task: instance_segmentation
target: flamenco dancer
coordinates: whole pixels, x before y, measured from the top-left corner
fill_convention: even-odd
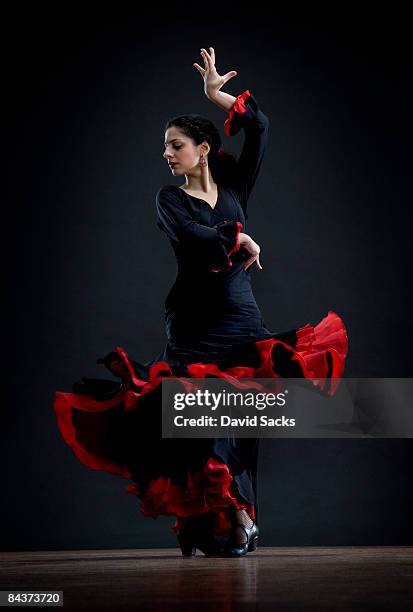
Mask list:
[[[262,270],[259,246],[246,231],[247,205],[261,166],[268,139],[269,119],[260,108],[254,95],[247,89],[236,97],[222,91],[222,87],[238,73],[233,70],[222,76],[217,73],[215,50],[200,50],[204,65],[193,64],[202,77],[205,95],[227,113],[223,128],[227,137],[244,132],[242,152],[238,158],[224,151],[218,129],[209,119],[197,114],[180,115],[169,120],[164,128],[164,157],[174,177],[181,177],[181,185],[166,184],[156,192],[157,224],[170,241],[177,263],[177,276],[165,300],[166,345],[160,355],[145,363],[135,362],[121,346],[97,360],[120,380],[82,377],[82,381],[73,383],[72,393],[56,392],[53,405],[60,432],[79,460],[92,469],[108,471],[134,481],[125,488],[140,500],[139,510],[147,517],[177,516],[173,528],[184,556],[195,556],[197,548],[206,555],[238,557],[256,549],[259,536],[257,486],[258,438],[163,439],[161,418],[162,380],[167,377],[222,377],[230,381],[245,377],[301,377],[317,379],[320,393],[332,395],[343,373],[347,349],[347,333],[342,319],[332,310],[314,326],[309,323],[301,327],[275,333],[267,328],[253,294],[251,283],[251,270]]]

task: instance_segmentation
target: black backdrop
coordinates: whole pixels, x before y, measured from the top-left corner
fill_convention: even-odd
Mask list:
[[[134,360],[146,361],[161,351],[165,341],[162,303],[177,273],[172,249],[156,225],[154,194],[161,184],[176,183],[162,157],[164,123],[168,117],[189,111],[206,114],[220,125],[224,148],[239,152],[243,134],[230,140],[223,132],[224,112],[205,98],[202,79],[192,62],[200,63],[199,47],[215,46],[219,72],[239,71],[223,90],[237,95],[249,87],[270,119],[270,141],[259,178],[250,201],[247,230],[261,246],[262,271],[253,271],[254,294],[270,329],[279,331],[318,321],[331,309],[341,314],[350,335],[346,377],[408,377],[412,375],[411,223],[411,144],[406,131],[410,122],[408,29],[405,16],[376,15],[292,17],[234,9],[195,16],[171,8],[170,16],[160,9],[144,20],[140,14],[67,15],[48,11],[11,15],[5,20],[4,84],[9,107],[4,116],[9,194],[4,211],[3,235],[6,252],[5,378],[6,392],[2,413],[2,446],[5,481],[1,511],[1,550],[175,546],[171,516],[153,520],[140,515],[136,498],[125,493],[126,480],[84,467],[61,439],[51,407],[55,390],[68,391],[81,376],[110,376],[95,360],[120,344]],[[260,509],[262,545],[412,545],[411,472],[413,448],[411,440],[277,440],[262,441],[260,461]]]

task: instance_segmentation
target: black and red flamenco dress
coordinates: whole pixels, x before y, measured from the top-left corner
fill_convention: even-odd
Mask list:
[[[175,253],[178,269],[177,277],[165,301],[166,344],[160,355],[145,363],[134,361],[121,346],[98,360],[119,380],[82,377],[82,381],[73,383],[72,392],[55,392],[53,407],[61,434],[78,459],[91,469],[106,471],[132,481],[126,487],[126,492],[137,495],[140,511],[147,517],[176,516],[172,530],[177,533],[187,518],[207,513],[214,515],[214,533],[226,537],[230,535],[233,509],[246,509],[252,519],[258,519],[258,438],[202,438],[190,439],[162,438],[161,405],[163,379],[173,377],[184,382],[191,378],[222,377],[236,386],[241,378],[301,377],[312,379],[319,393],[333,395],[343,374],[348,345],[346,329],[340,316],[331,310],[316,325],[308,324],[282,332],[270,331],[264,321],[252,291],[252,266],[245,270],[244,264],[248,256],[239,241],[240,231],[246,232],[247,202],[259,170],[267,141],[269,121],[250,92],[246,90],[236,98],[225,122],[225,132],[229,137],[244,129],[244,142],[235,172],[218,186],[218,199],[214,209],[208,202],[190,195],[174,184],[159,188],[156,196],[158,226],[167,236]]]

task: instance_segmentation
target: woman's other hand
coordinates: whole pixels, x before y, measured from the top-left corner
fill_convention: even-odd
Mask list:
[[[217,73],[215,66],[215,52],[213,47],[209,47],[209,53],[202,47],[200,51],[204,61],[204,69],[199,64],[195,63],[193,65],[200,73],[204,80],[204,90],[207,97],[209,98],[213,97],[216,92],[220,90],[225,83],[232,78],[237,75],[237,72],[233,70],[226,73],[225,75],[221,76]]]
[[[244,262],[244,269],[246,270],[255,262],[260,270],[262,270],[261,264],[259,260],[260,247],[249,235],[242,232],[240,232],[239,236],[240,246],[245,249],[251,256]]]

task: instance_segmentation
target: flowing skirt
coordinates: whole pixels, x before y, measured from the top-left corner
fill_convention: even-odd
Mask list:
[[[98,361],[121,380],[82,377],[81,382],[74,382],[71,392],[56,391],[53,406],[61,435],[79,460],[91,469],[107,471],[131,481],[126,487],[126,492],[134,494],[140,500],[139,509],[144,515],[155,519],[160,515],[177,517],[171,531],[178,532],[187,517],[212,512],[215,520],[213,530],[217,535],[228,536],[231,528],[231,514],[234,509],[245,509],[252,519],[258,520],[258,484],[257,471],[259,443],[257,438],[162,438],[162,380],[169,377],[186,378],[222,377],[229,381],[241,378],[302,377],[315,379],[321,394],[333,395],[343,374],[348,345],[347,333],[342,319],[333,311],[314,326],[309,324],[283,332],[250,339],[224,351],[198,352],[190,347],[175,346],[168,342],[160,355],[145,363],[135,362],[121,346]]]

